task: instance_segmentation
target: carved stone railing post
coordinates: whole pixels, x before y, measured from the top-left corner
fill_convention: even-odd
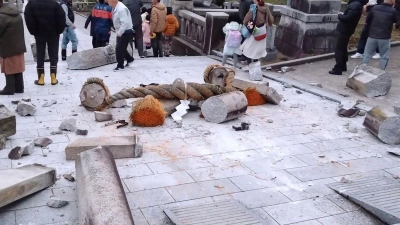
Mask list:
[[[222,30],[222,29],[226,24],[228,20],[229,15],[225,13],[221,12],[207,12],[206,14],[205,35],[205,40],[204,45],[203,52],[208,55],[211,54],[212,50],[216,48],[225,38],[225,36]]]
[[[179,14],[180,22],[180,32],[179,36],[186,41],[198,48],[202,50],[204,49],[204,37],[205,33],[206,19],[203,17],[191,12],[187,10],[181,10],[177,13]]]

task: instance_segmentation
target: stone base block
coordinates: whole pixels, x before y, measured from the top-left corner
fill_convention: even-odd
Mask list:
[[[171,52],[172,50],[172,55],[177,56],[202,56],[206,55],[202,52],[202,50],[193,45],[186,41],[181,38],[174,36],[173,38]]]
[[[290,2],[290,4],[292,8],[310,14],[330,14],[334,11],[339,11],[341,7],[341,0],[295,0]]]
[[[392,145],[396,144],[400,144],[400,128],[399,130],[400,122],[400,116],[394,112],[390,110],[378,106],[367,112],[363,125],[368,130],[377,137],[384,143]]]
[[[8,137],[13,135],[16,134],[16,119],[15,115],[2,104],[0,104],[0,136],[3,135],[4,137]]]
[[[31,45],[31,49],[33,57],[35,62],[37,62],[37,54],[36,43],[32,43]],[[48,50],[47,46],[46,45],[45,56],[45,61],[49,61]]]
[[[266,61],[266,62],[270,62],[276,60],[277,58],[277,53],[276,49],[267,49],[267,56],[262,59]]]
[[[67,57],[68,69],[75,70],[84,70],[102,66],[110,64],[116,63],[116,59],[115,50],[114,46],[110,45],[109,45],[105,47],[104,47],[86,50],[79,52],[75,53],[71,56]]]
[[[382,96],[386,95],[389,91],[391,87],[392,81],[391,77],[388,72],[383,70],[366,65],[361,65],[355,71],[356,75],[353,77],[348,79],[346,85],[356,91],[368,97],[373,97]]]

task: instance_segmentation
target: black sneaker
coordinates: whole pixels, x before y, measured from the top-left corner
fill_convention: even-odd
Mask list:
[[[122,67],[117,67],[112,71],[117,72],[125,70],[124,69],[124,67],[120,68]]]
[[[140,58],[147,58],[144,56],[140,56]]]
[[[125,67],[129,67],[130,65],[130,63],[134,62],[134,59],[131,60],[133,61],[128,61],[125,66]]]

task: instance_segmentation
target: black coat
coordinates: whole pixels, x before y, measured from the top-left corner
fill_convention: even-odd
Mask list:
[[[27,27],[31,35],[42,37],[48,37],[57,36],[64,32],[66,21],[65,14],[60,4],[53,0],[30,0],[26,6],[24,14]]]
[[[397,12],[391,5],[383,3],[384,4],[374,6],[368,14],[366,22],[369,29],[369,37],[377,39],[390,39],[393,27],[393,24],[398,22],[398,14]]]
[[[143,5],[142,1],[140,0],[123,0],[123,4],[129,9],[132,19],[132,23],[134,28],[141,26],[142,22],[141,15],[141,8]]]
[[[92,14],[90,14],[87,19],[85,23],[85,28],[86,30],[90,22],[90,36],[95,36],[94,32],[95,30],[95,24],[92,19],[92,17],[93,19]]]
[[[251,3],[252,4],[254,4],[254,1],[252,0],[240,0],[239,7],[239,16],[241,21],[243,22],[246,15],[249,11]]]
[[[349,2],[347,8],[343,14],[339,14],[338,16],[339,22],[337,26],[337,30],[341,33],[345,35],[350,36],[354,33],[357,26],[361,17],[363,10],[363,6],[367,4],[369,0],[349,0]]]

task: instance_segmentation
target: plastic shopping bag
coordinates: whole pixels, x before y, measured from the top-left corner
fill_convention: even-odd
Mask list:
[[[249,66],[249,68],[250,80],[255,81],[261,81],[263,78],[261,69],[261,65],[259,61],[258,62],[252,63]]]

